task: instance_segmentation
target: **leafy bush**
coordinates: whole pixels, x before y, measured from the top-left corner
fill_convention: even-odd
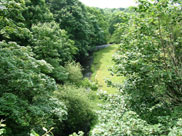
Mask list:
[[[124,94],[121,94],[117,95],[113,95],[107,96],[107,103],[106,103],[100,106],[103,108],[103,109],[97,112],[99,116],[99,122],[93,129],[90,134],[92,136],[113,136],[111,135],[118,136],[134,136],[132,135],[139,136],[145,136],[158,135],[162,130],[160,124],[156,125],[151,125],[146,122],[146,121],[141,119],[134,111],[130,111],[126,106],[125,99],[127,96],[122,95]]]
[[[0,40],[11,41],[17,42],[20,45],[27,45],[29,40],[32,38],[32,35],[29,29],[28,30],[25,24],[25,19],[23,15],[23,13],[25,9],[25,4],[24,0],[19,1],[13,0],[8,0],[7,2],[2,0],[1,1],[2,3],[5,8],[2,11],[0,8],[0,23],[1,21],[0,28]]]
[[[98,84],[96,82],[92,81],[87,78],[85,78],[80,82],[80,86],[84,87],[88,89],[90,89],[96,91],[98,88]]]
[[[181,136],[182,134],[182,119],[178,119],[176,126],[173,126],[173,127],[170,131],[168,135],[169,136],[175,136],[173,135],[177,136]]]
[[[82,69],[80,64],[75,62],[70,62],[66,64],[65,67],[65,68],[69,74],[68,75],[68,81],[72,83],[77,83],[81,81],[83,77],[82,73]]]
[[[109,33],[108,29],[109,25],[108,17],[103,9],[100,9],[92,7],[87,7],[88,14],[87,15],[90,27],[91,33],[91,35],[89,39],[91,43],[91,45],[99,45],[106,44],[108,39],[109,39]]]
[[[59,100],[64,101],[68,110],[67,109],[68,114],[67,119],[63,121],[63,123],[55,127],[63,129],[62,130],[62,132],[58,131],[54,133],[57,134],[61,134],[59,133],[66,135],[70,134],[74,132],[82,131],[86,133],[88,132],[93,124],[93,123],[96,118],[95,114],[88,98],[86,90],[83,88],[77,88],[74,86],[66,85],[68,86],[63,86],[59,88],[59,90],[55,92],[55,95]],[[56,128],[55,129],[56,131]]]
[[[181,118],[180,120],[182,110],[178,106],[176,110],[172,109],[171,110],[173,111],[166,114],[168,115],[164,116],[157,116],[158,117],[159,123],[153,124],[149,123],[145,120],[141,118],[139,114],[134,111],[131,111],[130,107],[129,109],[127,103],[127,102],[130,96],[123,93],[124,92],[120,92],[116,95],[99,94],[107,98],[105,103],[101,105],[101,110],[97,111],[98,117],[98,124],[91,130],[90,135],[93,136],[148,136],[169,135],[175,135],[173,136],[181,135]],[[152,111],[147,111],[149,112],[148,114],[152,113]],[[153,114],[153,117],[157,115]]]
[[[124,12],[118,11],[120,12],[113,13],[113,15],[110,22],[110,28],[109,26],[110,32],[112,35],[110,41],[112,43],[120,43],[122,38],[123,32],[128,28],[127,25],[130,19],[130,17],[133,15],[130,13]]]

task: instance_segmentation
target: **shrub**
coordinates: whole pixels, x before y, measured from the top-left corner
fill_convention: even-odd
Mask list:
[[[114,56],[115,66],[112,70],[118,75],[125,76],[125,82],[119,87],[122,93],[114,99],[112,98],[111,104],[105,107],[107,113],[101,113],[104,124],[99,124],[98,128],[94,132],[99,135],[134,135],[138,136],[157,135],[180,135],[180,131],[181,115],[182,90],[181,53],[182,55],[181,49],[182,43],[181,39],[182,33],[179,31],[182,29],[181,25],[181,6],[172,2],[171,0],[164,0],[156,1],[153,3],[146,0],[139,0],[139,5],[135,8],[135,13],[129,16],[128,21],[124,25],[122,24],[118,25],[118,36],[120,35],[121,42],[120,47],[116,55]],[[118,102],[116,98],[122,96],[124,100],[124,105],[121,98]],[[177,112],[175,111],[176,105],[179,105]],[[113,118],[111,120],[107,118]],[[107,127],[108,131],[105,131]]]
[[[83,77],[82,73],[82,69],[80,64],[75,62],[70,62],[66,64],[65,67],[65,68],[69,74],[68,75],[68,81],[72,83],[77,83],[81,81]]]
[[[169,136],[181,136],[182,134],[182,117],[180,120],[179,118],[175,126],[173,126],[173,127],[170,131],[168,135]]]
[[[90,134],[92,136],[142,136],[157,135],[160,130],[160,125],[151,125],[147,123],[147,122],[143,120],[134,112],[126,108],[125,97],[127,97],[122,94],[113,95],[107,96],[107,100],[106,103],[101,105],[102,110],[96,112],[99,116],[98,121],[99,122],[93,129]]]
[[[95,114],[88,98],[86,90],[83,88],[77,88],[74,86],[66,85],[68,86],[65,86],[59,87],[59,90],[55,92],[55,95],[59,100],[64,101],[68,110],[67,112],[68,112],[67,120],[64,120],[63,123],[58,126],[57,127],[62,129],[62,134],[66,134],[64,135],[70,134],[74,132],[82,131],[86,133],[88,132],[93,123],[96,118]],[[57,131],[56,134],[61,133],[61,132]]]
[[[123,92],[119,92],[119,93],[115,95],[111,95],[103,94],[107,98],[105,103],[101,105],[101,110],[97,111],[98,117],[98,124],[91,130],[90,135],[91,136],[156,136],[163,135],[176,136],[181,135],[181,116],[182,107],[176,107],[176,109],[171,109],[172,113],[168,112],[166,116],[161,116],[154,114],[152,115],[157,117],[159,122],[154,124],[152,124],[141,118],[141,117],[137,112],[133,111],[129,108],[128,109],[127,101],[131,98],[130,95],[124,94]],[[148,112],[148,114],[154,113],[151,108]],[[164,112],[160,110],[159,112]]]
[[[80,86],[82,86],[88,89],[90,89],[96,91],[98,88],[98,84],[97,83],[92,81],[87,78],[85,78],[80,82]]]

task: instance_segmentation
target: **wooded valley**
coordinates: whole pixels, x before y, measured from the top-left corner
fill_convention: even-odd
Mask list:
[[[78,0],[0,0],[0,135],[5,136],[182,136],[182,4],[181,0],[137,0],[138,5],[135,7],[115,9],[104,9],[89,7],[83,4]],[[83,76],[84,66],[87,60],[92,54],[93,60],[90,65],[91,74],[89,78]],[[110,43],[111,45],[103,49],[96,51],[97,46]]]

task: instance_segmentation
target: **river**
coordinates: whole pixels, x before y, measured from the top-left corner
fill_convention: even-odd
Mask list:
[[[91,67],[93,62],[94,56],[93,57],[94,52],[98,51],[112,45],[113,44],[106,44],[104,45],[100,45],[95,47],[93,51],[90,53],[89,57],[86,58],[82,64],[83,69],[83,73],[82,71],[84,77],[85,79],[85,77],[90,79],[90,78],[92,74]]]

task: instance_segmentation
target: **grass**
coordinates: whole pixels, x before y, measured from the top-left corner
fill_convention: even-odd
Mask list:
[[[105,92],[108,94],[114,94],[118,93],[118,91],[117,89],[112,87],[108,87],[105,81],[105,79],[109,79],[111,81],[115,83],[122,83],[123,79],[122,77],[112,76],[110,71],[109,70],[114,64],[112,57],[118,49],[119,45],[112,45],[110,46],[105,48],[98,51],[93,54],[93,58],[94,58],[93,62],[91,66],[92,76],[91,75],[91,80],[98,83],[99,87],[100,88],[96,91],[92,91],[89,93],[90,99],[92,103],[93,108],[96,110],[102,110],[102,108],[97,104],[102,104],[102,105],[106,104],[106,101],[98,96],[97,94],[99,90],[107,91]]]
[[[114,64],[112,57],[118,49],[119,45],[112,45],[110,46],[105,48],[98,51],[93,54],[94,55],[93,59],[94,58],[91,68],[92,72],[91,80],[98,83],[99,87],[100,88],[96,91],[91,91],[90,90],[89,95],[91,102],[91,104],[94,110],[97,111],[103,111],[104,113],[104,109],[99,105],[105,105],[108,103],[102,98],[101,98],[97,95],[98,91],[102,89],[102,90],[107,92],[109,94],[114,94],[118,93],[118,90],[116,88],[108,87],[106,83],[105,84],[105,79],[109,79],[113,82],[117,83],[120,82],[120,84],[123,80],[123,78],[121,77],[112,76],[110,73],[111,73],[108,69],[112,67]],[[95,123],[95,124],[99,124],[99,120],[98,119]],[[94,128],[95,125],[91,126]]]
[[[97,94],[98,91],[101,90],[105,91],[109,94],[114,94],[118,93],[118,90],[116,88],[108,87],[106,83],[105,84],[105,79],[109,79],[113,82],[116,83],[120,82],[120,84],[123,80],[123,78],[122,77],[112,76],[110,71],[108,69],[112,67],[114,64],[112,57],[118,49],[119,45],[112,45],[110,46],[105,48],[98,51],[93,54],[94,55],[94,59],[91,67],[92,73],[91,80],[98,83],[99,87],[100,88],[96,91],[91,91],[89,95],[91,99],[92,105],[94,110],[98,111],[102,111],[104,112],[101,106],[98,105],[103,105],[107,104],[107,100],[106,102],[103,98],[99,98],[99,97]],[[95,123],[95,124],[99,124],[98,119]],[[94,129],[94,126],[93,127]]]
[[[117,93],[117,89],[116,88],[108,87],[104,80],[108,79],[111,80],[113,82],[122,82],[123,78],[122,77],[112,76],[110,71],[108,69],[112,67],[114,64],[113,60],[112,59],[113,54],[116,52],[119,46],[120,45],[112,45],[108,47],[100,50],[94,53],[94,58],[93,63],[91,67],[91,69],[93,73],[91,79],[91,80],[97,82],[99,86],[99,89],[103,89],[102,90],[107,92],[108,94],[112,94]]]

